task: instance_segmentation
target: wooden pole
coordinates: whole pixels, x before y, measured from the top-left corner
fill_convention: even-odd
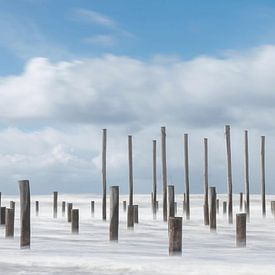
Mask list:
[[[72,233],[78,234],[79,232],[79,209],[72,209],[71,212],[71,229]]]
[[[129,228],[133,228],[134,226],[134,206],[132,205],[128,205],[127,221],[127,227]]]
[[[250,199],[249,182],[249,158],[248,141],[248,132],[246,129],[245,131],[244,139],[245,147],[244,151],[245,150],[244,154],[245,154],[244,164],[245,184],[246,203],[246,211],[248,220],[249,220],[250,212]]]
[[[124,199],[123,204],[123,211],[126,212],[127,207],[127,203]]]
[[[27,180],[21,180],[19,181],[20,199],[20,207],[21,211],[20,215],[21,225],[21,231],[20,244],[21,248],[25,248],[30,247],[30,237],[31,233],[30,222],[30,192],[29,181]]]
[[[39,214],[39,201],[35,201],[35,208],[36,216],[40,215]]]
[[[169,213],[168,212],[169,216],[169,217],[173,217],[175,216],[175,212],[174,205],[175,201],[174,186],[172,185],[168,185],[168,203],[169,209],[168,207]]]
[[[262,214],[264,218],[266,215],[266,209],[265,192],[265,136],[261,136],[261,187],[262,205]]]
[[[216,188],[214,187],[209,187],[210,201],[210,230],[212,231],[216,231]]]
[[[15,201],[10,201],[10,208],[15,209]]]
[[[208,195],[208,139],[206,138],[204,138],[204,225],[209,225],[209,212]]]
[[[156,214],[156,208],[157,192],[157,172],[156,167],[157,167],[156,150],[156,140],[153,140],[153,209],[154,217]]]
[[[6,215],[5,217],[6,211],[6,207],[1,207],[1,225],[5,225],[5,220],[6,218],[5,219]]]
[[[133,205],[134,207],[134,223],[138,223],[139,221],[138,206],[139,205]]]
[[[103,133],[102,148],[102,186],[103,190],[102,205],[102,219],[105,220],[106,220],[106,180],[107,182],[106,175],[106,163],[107,145],[107,129],[103,129]]]
[[[93,201],[91,201],[91,216],[93,217],[94,216],[95,206],[95,202]]]
[[[109,237],[111,241],[117,241],[118,239],[119,218],[119,186],[111,186],[110,191],[110,220],[109,233]]]
[[[67,203],[67,221],[70,222],[71,222],[71,214],[73,206],[73,203]]]
[[[227,211],[227,202],[225,201],[223,201],[223,214],[225,215]]]
[[[184,134],[184,158],[185,176],[185,181],[186,199],[186,219],[189,220],[190,220],[190,207],[189,190],[189,165],[188,148],[188,134]]]
[[[275,211],[275,201],[271,201],[271,212],[274,217]]]
[[[226,125],[225,128],[226,147],[227,163],[227,176],[228,194],[228,218],[229,224],[232,224],[233,222],[233,209],[232,190],[232,171],[231,154],[231,150],[230,131],[230,125]]]
[[[240,212],[244,211],[243,210],[243,192],[240,192],[240,204],[239,209],[240,207]]]
[[[169,254],[170,256],[175,255],[181,255],[182,251],[182,217],[169,217],[169,223],[168,227],[169,233]]]
[[[128,138],[128,153],[129,171],[129,205],[133,205],[133,165],[132,148],[132,136],[129,135]]]
[[[163,190],[163,221],[167,222],[167,172],[166,153],[166,129],[163,125],[163,127],[161,127],[161,144],[162,152],[161,150],[162,160],[162,172]]]
[[[216,199],[216,211],[217,209],[216,213],[219,214],[219,199]]]
[[[56,218],[57,218],[57,207],[58,193],[56,190],[54,193],[53,191],[53,217]]]
[[[236,243],[237,247],[245,247],[246,245],[246,213],[242,213],[240,214],[236,214]]]
[[[186,194],[184,193],[183,207],[183,213],[187,212],[186,211]]]
[[[62,216],[65,216],[66,208],[66,202],[64,201],[62,201]]]
[[[5,214],[6,218],[5,225],[6,223],[5,228],[5,237],[12,237],[13,239],[14,235],[14,210],[15,212],[14,208],[6,208],[6,212]]]

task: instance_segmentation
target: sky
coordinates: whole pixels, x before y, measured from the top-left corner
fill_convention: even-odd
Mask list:
[[[160,138],[160,126],[166,126],[167,134],[168,184],[174,184],[178,193],[182,193],[184,186],[183,153],[183,134],[189,133],[190,177],[190,189],[192,193],[203,193],[203,137],[209,137],[209,184],[217,187],[217,193],[226,193],[226,166],[224,132],[224,125],[230,124],[232,133],[233,192],[243,192],[243,137],[245,128],[249,130],[251,192],[260,193],[260,136],[266,135],[266,189],[268,193],[275,193],[274,176],[275,156],[274,124],[275,80],[275,1],[214,1],[175,1],[77,0],[15,0],[13,1],[0,1],[0,188],[3,193],[18,193],[17,180],[29,178],[33,194],[51,193],[56,190],[66,193],[101,192],[101,150],[102,128],[108,128],[107,157],[107,186],[119,185],[123,194],[128,190],[127,135],[133,135],[134,167],[134,191],[140,193],[149,193],[152,188],[152,140],[156,138],[158,146],[158,190],[161,191]]]

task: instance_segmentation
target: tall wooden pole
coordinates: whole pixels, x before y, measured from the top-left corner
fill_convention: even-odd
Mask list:
[[[230,126],[226,124],[225,129],[226,148],[227,162],[227,176],[228,194],[228,220],[231,225],[233,222],[233,211],[232,192],[232,173],[231,154],[231,150],[230,131]]]
[[[261,136],[261,187],[262,205],[262,215],[265,216],[266,214],[266,210],[265,193],[265,136]]]
[[[185,176],[185,181],[186,199],[186,219],[189,220],[190,218],[190,207],[189,190],[189,164],[188,147],[188,134],[184,134],[184,158]]]
[[[103,129],[102,146],[102,187],[103,191],[102,200],[102,219],[105,220],[106,220],[106,180],[106,158],[107,140],[107,129]]]
[[[155,214],[156,210],[156,206],[157,194],[157,179],[156,162],[156,140],[153,140],[153,210]]]
[[[206,138],[204,138],[204,223],[205,225],[209,225],[209,212],[208,195],[208,139]]]
[[[20,200],[20,207],[21,211],[20,216],[21,225],[21,229],[20,244],[21,248],[26,248],[30,247],[30,237],[31,233],[30,222],[30,194],[29,181],[27,180],[21,180],[20,182],[19,180]]]
[[[128,137],[128,153],[129,171],[129,205],[133,205],[133,165],[132,148],[132,137],[130,134]]]
[[[245,209],[247,214],[247,218],[249,221],[250,211],[250,201],[249,184],[249,163],[248,138],[248,132],[249,131],[245,130],[245,134],[244,138],[245,144],[245,154],[244,167],[245,181],[245,185],[246,203],[246,209]]]
[[[169,218],[175,216],[175,197],[174,186],[172,185],[168,185],[168,204],[169,206],[168,210],[169,210],[168,214]]]
[[[162,157],[162,171],[163,189],[163,221],[167,221],[167,172],[166,153],[166,129],[165,127],[161,127],[161,139]]]

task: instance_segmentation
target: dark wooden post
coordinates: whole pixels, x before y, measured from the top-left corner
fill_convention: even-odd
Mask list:
[[[211,187],[209,188],[210,200],[210,230],[216,230],[216,189],[215,187]]]
[[[94,216],[95,206],[95,202],[93,201],[91,201],[91,216],[93,217]]]
[[[205,225],[209,225],[209,212],[208,195],[208,139],[206,138],[204,138],[204,223]]]
[[[107,145],[107,129],[103,129],[103,133],[102,148],[102,185],[103,189],[102,206],[102,219],[105,220],[106,220],[106,180],[106,163]]]
[[[174,186],[172,185],[168,185],[168,203],[169,209],[168,207],[169,213],[168,211],[169,217],[174,217],[175,215],[174,205],[175,201]]]
[[[236,243],[237,247],[245,247],[246,245],[246,213],[242,213],[240,214],[236,214]]]
[[[188,148],[188,134],[184,134],[184,158],[185,176],[185,180],[186,198],[186,219],[189,220],[190,220],[190,206],[189,189],[189,165]]]
[[[15,209],[15,201],[10,201],[10,208]]]
[[[6,211],[6,207],[1,207],[1,225],[4,225],[5,223],[5,219],[6,215],[5,217]]]
[[[232,224],[233,222],[233,209],[232,190],[232,172],[231,153],[231,149],[230,130],[230,125],[226,125],[225,128],[226,147],[227,165],[227,176],[228,194],[228,218],[229,224]]]
[[[73,206],[73,203],[67,203],[67,221],[70,222],[71,222],[71,215],[73,214],[71,214]]]
[[[219,211],[219,199],[216,199],[216,210],[217,210],[216,212],[218,215]]]
[[[20,182],[19,180],[20,200],[20,206],[21,212],[20,216],[21,222],[21,231],[20,244],[21,248],[30,247],[30,237],[31,233],[30,222],[30,192],[29,181],[27,180],[21,180]]]
[[[109,233],[109,237],[111,241],[115,241],[118,240],[118,236],[119,220],[119,186],[111,186],[110,191],[110,220]]]
[[[129,228],[133,228],[134,226],[134,206],[132,205],[128,205],[127,221],[127,227]]]
[[[71,229],[72,233],[74,233],[78,234],[79,232],[79,209],[72,209],[71,212]]]
[[[239,209],[240,207],[240,212],[244,211],[243,210],[243,192],[240,192],[240,205]]]
[[[127,208],[127,203],[124,199],[123,204],[123,209],[125,213]]]
[[[66,208],[66,202],[64,201],[62,201],[62,216],[65,216]]]
[[[6,223],[5,228],[5,236],[8,237],[14,237],[14,210],[15,212],[14,208],[6,208],[6,212],[5,214],[6,218],[5,225]]]
[[[245,130],[245,159],[244,163],[245,169],[244,168],[245,174],[245,184],[246,202],[246,207],[245,209],[247,214],[247,218],[249,221],[250,211],[250,199],[249,182],[249,159],[248,142],[248,132],[249,131]]]
[[[163,125],[163,127],[161,127],[161,148],[162,148],[161,152],[162,160],[162,172],[163,190],[163,221],[167,222],[167,172],[166,153],[166,129]]]
[[[40,215],[39,214],[39,201],[35,201],[35,208],[36,216]]]
[[[156,150],[156,140],[153,140],[153,201],[152,199],[153,205],[153,212],[155,218],[156,212],[156,208],[157,192],[157,167]]]
[[[261,136],[261,187],[262,205],[262,214],[264,218],[266,215],[266,209],[265,192],[265,136]]]
[[[169,217],[169,222],[168,226],[169,234],[169,255],[181,255],[182,251],[182,218],[180,217]]]
[[[133,164],[132,147],[132,136],[129,135],[128,138],[128,153],[129,171],[129,205],[133,205]]]
[[[139,205],[133,205],[134,207],[134,223],[138,223],[139,221],[138,206]]]
[[[58,192],[56,191],[54,192],[53,193],[53,217],[56,218],[57,218],[57,206],[58,196]]]
[[[223,214],[225,215],[227,211],[227,202],[225,201],[223,201]]]

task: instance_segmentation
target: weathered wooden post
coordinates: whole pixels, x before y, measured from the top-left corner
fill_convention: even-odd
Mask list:
[[[95,206],[95,201],[91,201],[91,216],[93,217],[94,216]]]
[[[261,136],[261,187],[262,205],[262,214],[264,218],[266,215],[266,209],[265,192],[265,136]]]
[[[72,216],[71,215],[73,214],[71,214],[73,206],[73,203],[67,203],[67,221],[70,222],[71,222],[71,218]]]
[[[129,205],[133,205],[133,164],[132,147],[132,137],[130,134],[128,137],[128,155],[129,173]]]
[[[109,233],[109,237],[111,241],[117,241],[118,239],[119,218],[119,186],[111,186],[110,191],[110,220]]]
[[[14,237],[14,210],[15,212],[14,208],[6,208],[5,219],[6,217],[5,226],[5,237]]]
[[[244,211],[243,210],[243,192],[240,192],[240,204],[239,209],[240,207],[240,212]]]
[[[184,134],[184,159],[185,177],[185,181],[186,199],[186,219],[189,220],[190,220],[190,206],[189,189],[189,165],[188,148],[188,134]]]
[[[103,129],[102,149],[102,185],[103,189],[102,206],[102,219],[105,220],[106,220],[106,180],[106,163],[107,145],[107,129]]]
[[[53,217],[56,218],[57,218],[57,206],[58,196],[58,192],[56,191],[54,192],[53,193]]]
[[[167,222],[167,172],[166,153],[166,129],[163,125],[161,128],[161,145],[162,151],[161,149],[162,163],[162,172],[163,190],[163,221]]]
[[[128,205],[127,221],[127,227],[129,228],[133,228],[134,226],[134,206],[132,205]]]
[[[10,201],[10,208],[15,209],[15,201]]]
[[[182,251],[182,217],[169,217],[169,222],[168,226],[169,234],[169,255],[181,255]]]
[[[138,206],[139,205],[133,205],[134,207],[134,223],[138,223],[139,221]]]
[[[66,202],[64,201],[62,201],[62,216],[65,216],[66,208]]]
[[[249,182],[249,163],[248,138],[248,132],[249,131],[245,130],[245,135],[244,139],[245,145],[245,158],[244,163],[245,183],[246,203],[246,207],[245,209],[247,214],[247,218],[249,221],[250,211],[250,199]]]
[[[275,214],[275,201],[271,201],[271,212],[274,217]]]
[[[6,215],[5,217],[6,211],[6,207],[1,207],[1,225],[4,225],[5,223],[5,219]]]
[[[246,245],[246,213],[239,213],[241,214],[236,214],[236,243],[237,247],[245,247]]]
[[[156,208],[157,192],[157,165],[156,150],[156,140],[153,140],[153,193],[152,191],[153,196],[152,200],[153,204],[153,212],[154,218],[156,215]]]
[[[231,154],[231,150],[230,131],[230,125],[226,125],[225,128],[226,149],[227,163],[227,176],[228,194],[228,218],[229,224],[232,224],[233,222],[233,209],[232,190],[232,171]]]
[[[127,203],[124,199],[123,204],[123,209],[125,213],[127,208]]]
[[[216,212],[218,215],[219,211],[219,199],[217,199],[216,202],[216,210],[217,210]]]
[[[21,214],[20,212],[21,227],[21,231],[20,244],[21,248],[25,248],[30,247],[30,237],[31,233],[30,224],[30,192],[29,181],[27,180],[21,180],[19,181],[20,199],[20,206]]]
[[[39,201],[35,201],[35,208],[36,216],[40,215],[39,214]]]
[[[225,201],[223,201],[223,214],[225,215],[227,211],[227,202]]]
[[[215,231],[216,229],[216,188],[214,187],[209,187],[210,201],[210,230]]]
[[[172,185],[168,185],[168,207],[169,205],[168,209],[169,211],[168,213],[169,217],[173,217],[175,216],[175,212],[174,205],[175,201],[174,186]]]
[[[204,138],[204,225],[209,225],[209,212],[208,195],[208,139],[206,138]]]
[[[78,234],[79,232],[79,209],[72,209],[71,212],[71,229],[72,233]]]

